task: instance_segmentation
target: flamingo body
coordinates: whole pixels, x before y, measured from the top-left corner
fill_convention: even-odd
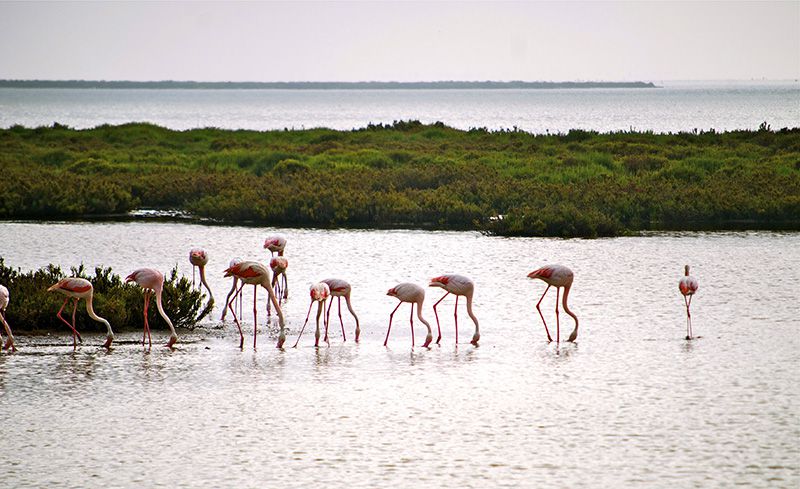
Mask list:
[[[459,296],[465,296],[467,303],[467,310],[468,314],[475,324],[475,330],[471,342],[473,345],[477,345],[480,338],[478,321],[472,310],[472,300],[474,292],[474,282],[470,279],[462,275],[454,274],[446,274],[431,279],[428,287],[438,287],[444,289],[446,292],[444,296],[434,304],[433,308],[437,322],[438,334],[437,345],[441,339],[441,330],[436,307],[447,295],[452,294],[456,296],[455,312],[454,313],[455,322],[456,344],[458,343],[458,328],[457,309]]]
[[[103,346],[109,348],[114,339],[114,335],[111,327],[108,321],[96,314],[93,309],[93,286],[88,280],[76,277],[67,277],[48,288],[48,292],[56,292],[66,296],[65,300],[57,314],[58,318],[70,327],[73,333],[73,346],[76,346],[75,338],[82,341],[75,325],[75,313],[80,299],[85,299],[87,314],[94,320],[103,323],[107,328],[107,339]],[[73,307],[72,324],[67,321],[60,315],[70,298],[74,301]]]
[[[280,256],[283,256],[286,243],[286,239],[281,235],[276,235],[267,237],[263,245],[264,249],[268,249],[273,255],[276,253]]]
[[[0,284],[0,319],[6,332],[7,339],[3,347],[6,350],[11,349],[11,351],[16,351],[13,335],[10,327],[5,318],[6,310],[10,300],[10,295],[8,289],[4,286]]]
[[[164,276],[160,271],[150,268],[142,268],[136,270],[126,277],[125,282],[134,282],[144,290],[144,322],[143,345],[146,335],[149,345],[152,344],[150,336],[150,329],[147,315],[151,296],[155,294],[157,308],[159,313],[167,324],[171,332],[170,338],[166,346],[170,348],[174,345],[178,338],[172,322],[163,309],[162,296],[164,280]]]
[[[548,285],[536,306],[544,325],[548,339],[548,341],[553,341],[551,337],[542,313],[540,307],[541,302],[551,286],[556,287],[557,294],[556,303],[557,335],[557,343],[560,342],[560,326],[559,322],[558,297],[561,288],[564,288],[563,301],[563,308],[575,321],[575,327],[567,341],[574,342],[577,337],[578,331],[578,317],[569,309],[567,301],[574,277],[573,272],[565,266],[555,264],[542,267],[528,274],[528,278],[541,280],[548,284]]]
[[[254,261],[242,261],[231,266],[223,272],[226,277],[235,277],[243,283],[236,294],[229,302],[227,306],[231,311],[240,334],[240,348],[243,347],[243,343],[244,339],[240,324],[235,312],[232,307],[233,299],[240,295],[244,285],[254,285],[254,306],[253,310],[254,318],[254,349],[256,345],[257,335],[257,310],[256,305],[257,297],[256,293],[259,285],[266,289],[269,295],[269,299],[275,308],[279,319],[280,331],[277,347],[281,348],[285,341],[285,325],[283,313],[277,300],[276,295],[272,287],[271,282],[270,272],[265,266],[258,262]]]
[[[343,335],[343,341],[346,341],[345,332],[341,312],[341,299],[344,297],[349,311],[354,318],[356,323],[355,336],[355,341],[359,343],[360,331],[359,319],[354,311],[351,302],[351,286],[347,281],[336,278],[330,278],[322,281],[328,285],[330,290],[331,296],[337,298],[338,306],[338,313]],[[328,322],[331,308],[333,304],[333,300],[332,299],[326,314]]]
[[[392,323],[393,316],[402,303],[411,303],[411,312],[410,321],[412,337],[412,348],[414,345],[413,312],[415,304],[417,307],[417,315],[419,319],[427,328],[428,332],[423,347],[428,347],[432,340],[432,332],[430,324],[422,317],[422,307],[425,296],[425,290],[421,287],[412,283],[401,283],[387,291],[388,296],[396,297],[400,302],[390,315],[390,319],[384,346],[387,345]]]
[[[315,347],[319,347],[320,329],[319,321],[321,314],[324,309],[326,301],[330,297],[331,293],[329,286],[322,281],[311,286],[309,292],[311,302],[310,303],[306,319],[294,346],[296,347],[307,323],[310,315],[311,308],[315,302],[318,304],[318,308],[316,318]],[[324,341],[329,344],[327,337],[328,322],[326,316],[323,320],[326,332]]]
[[[690,341],[693,337],[691,319],[690,306],[692,297],[697,291],[699,287],[699,283],[696,278],[692,277],[690,274],[690,269],[689,265],[685,265],[685,274],[679,281],[679,289],[682,295],[684,296],[687,316],[687,334],[686,339]]]

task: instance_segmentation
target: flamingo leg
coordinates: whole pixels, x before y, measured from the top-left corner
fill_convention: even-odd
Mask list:
[[[455,342],[457,345],[458,341],[458,327],[457,310],[459,297],[460,296],[456,295],[456,300],[454,309],[455,329]]]
[[[540,305],[550,287],[549,283],[548,285],[537,304],[536,303],[536,308],[543,322],[546,332],[548,340],[548,342],[552,342],[552,338],[551,337],[541,310]]]
[[[194,288],[195,284],[195,278],[196,266],[193,265],[193,273],[192,288]]]
[[[326,315],[326,324],[329,323],[329,317],[331,309],[333,304],[333,300],[332,299],[328,305],[325,315]],[[325,338],[327,338],[327,334],[328,334],[327,330],[327,326],[326,329]]]
[[[76,341],[76,332],[77,334],[76,325],[76,314],[78,302],[79,298],[73,298],[73,307],[72,320],[73,340],[73,345],[75,349],[77,344]]]
[[[0,321],[2,321],[5,330],[8,337],[3,347],[4,350],[8,350],[10,348],[13,353],[17,350],[14,345],[14,341],[10,326],[8,324],[5,318],[5,316],[2,310],[0,310]]]
[[[242,281],[242,284],[235,293],[228,303],[228,308],[231,312],[240,334],[240,349],[243,348],[243,341],[244,339],[242,330],[238,319],[236,314],[235,307],[235,303],[237,299],[240,295],[245,284]],[[236,285],[236,282],[234,282],[234,289]]]
[[[433,308],[437,324],[438,333],[438,337],[436,341],[437,344],[439,344],[442,336],[441,331],[440,324],[436,307],[445,298],[451,293],[449,291],[433,305]],[[456,344],[457,342],[457,333],[456,335]]]
[[[295,345],[293,345],[293,348],[296,348],[298,344],[303,332],[306,325],[310,316],[310,311],[314,301],[311,301],[309,305],[309,306],[306,318],[296,341]]]
[[[413,317],[414,303],[411,303],[410,323],[412,338],[412,348],[414,348],[415,344],[414,332],[413,321]]]
[[[257,295],[258,285],[254,285],[254,297],[253,304],[254,326],[254,341],[253,345],[255,351],[256,347],[257,335],[258,329],[257,331],[258,326],[257,319]]]
[[[235,276],[234,278],[232,287],[226,297],[225,303],[225,307],[223,307],[223,311],[220,320],[224,321],[228,309],[230,305],[230,301],[232,296],[235,292],[237,288],[237,280]]]
[[[386,338],[383,346],[387,346],[389,335],[391,329],[393,316],[402,303],[401,301],[395,308],[390,315],[389,328],[388,326]]]
[[[559,314],[559,310],[558,306],[560,291],[560,287],[556,288],[557,293],[556,306],[555,310],[556,314],[557,324],[557,341],[556,339],[557,344],[560,344],[560,333]]]
[[[288,281],[285,271],[282,275],[283,286],[282,287],[283,295],[283,299],[287,299],[288,297]]]
[[[151,336],[148,318],[149,303],[150,303],[151,294],[149,291],[145,293],[144,315],[145,331],[148,342],[148,346],[152,346]],[[144,343],[144,336],[143,338],[143,345]]]
[[[691,319],[690,309],[691,299],[692,295],[684,296],[686,308],[687,316],[687,333],[686,340],[692,340]]]
[[[324,309],[325,301],[318,301],[318,308],[316,318],[315,344],[315,347],[318,347],[318,345],[320,334],[319,321],[321,314]],[[327,334],[327,322],[325,322],[323,317],[326,334],[324,340],[329,346]]]
[[[337,306],[337,310],[340,321],[341,329],[342,329],[343,341],[346,342],[346,337],[341,310],[341,296],[339,296],[338,299]],[[334,300],[331,300],[331,306],[333,301]]]
[[[57,314],[57,317],[68,326],[73,333],[73,336],[77,335],[77,336],[80,340],[80,335],[71,324],[62,317],[61,314],[63,310],[70,298],[68,297],[67,297],[59,310]],[[82,344],[82,340],[81,338],[81,342]]]

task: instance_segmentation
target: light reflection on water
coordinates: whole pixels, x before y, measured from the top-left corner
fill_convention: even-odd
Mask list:
[[[338,322],[331,325],[331,347],[313,348],[313,335],[305,334],[298,349],[274,350],[275,328],[260,332],[258,351],[252,351],[252,290],[245,295],[245,349],[240,351],[234,324],[211,321],[195,332],[182,331],[176,351],[154,346],[149,352],[136,343],[142,332],[123,333],[112,352],[101,350],[102,334],[85,334],[85,344],[73,353],[67,331],[43,337],[17,336],[18,353],[0,355],[0,425],[3,429],[4,483],[16,487],[310,487],[378,487],[635,486],[796,486],[800,480],[797,298],[800,286],[800,235],[793,233],[680,233],[598,240],[498,238],[472,233],[409,231],[286,230],[290,298],[285,309],[292,342],[305,317],[309,284],[334,275],[352,282],[354,306],[362,321],[362,343],[342,342]],[[2,223],[2,253],[7,265],[29,269],[51,263],[111,266],[120,275],[145,265],[167,270],[175,264],[189,277],[188,249],[200,245],[210,253],[208,278],[219,305],[230,286],[221,274],[231,257],[265,258],[261,243],[274,229],[159,223],[7,223]],[[407,305],[397,312],[388,349],[382,346],[390,311],[397,303],[384,292],[399,281],[420,282],[444,272],[462,272],[476,280],[475,311],[481,321],[481,346],[453,345],[452,298],[439,306],[444,338],[441,347],[411,349]],[[537,266],[555,261],[569,265],[577,274],[569,303],[582,320],[578,345],[548,345],[534,306],[545,286],[524,276]],[[697,341],[684,342],[685,320],[677,283],[686,262],[701,283],[692,307]],[[470,341],[472,326],[463,309],[459,315],[461,342]],[[442,294],[430,288],[423,315],[435,324],[430,306]],[[542,303],[547,319],[552,322],[554,294]],[[562,315],[564,336],[572,330],[571,318]],[[164,330],[156,329],[153,344],[166,342]],[[344,311],[348,337],[354,324]],[[424,332],[417,320],[417,338]]]

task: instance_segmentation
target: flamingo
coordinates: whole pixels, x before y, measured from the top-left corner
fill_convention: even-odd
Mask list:
[[[57,314],[58,318],[70,327],[73,333],[73,346],[76,347],[76,338],[82,342],[80,335],[76,330],[75,319],[78,301],[82,298],[86,300],[86,309],[88,314],[93,320],[103,323],[107,328],[107,339],[103,346],[108,349],[114,339],[114,335],[111,327],[108,321],[96,314],[93,309],[93,286],[88,280],[81,278],[73,277],[69,277],[61,280],[47,289],[48,292],[57,292],[67,296]],[[72,324],[66,321],[61,315],[64,308],[70,299],[74,300],[72,318]]]
[[[237,291],[237,286],[239,279],[234,275],[232,276],[233,280],[232,287],[227,295],[225,303],[227,305],[231,298]],[[229,263],[229,268],[234,266],[242,262],[242,260],[238,258],[233,258]],[[228,308],[223,306],[223,311],[220,320],[224,322]],[[239,308],[241,316],[241,307]],[[239,305],[241,306],[241,301]]]
[[[577,337],[578,331],[578,318],[569,308],[567,302],[568,296],[573,282],[574,274],[570,269],[562,265],[553,264],[542,267],[528,274],[528,278],[541,280],[549,285],[545,290],[536,306],[545,327],[549,343],[553,341],[551,337],[542,313],[540,307],[541,302],[551,286],[555,286],[557,291],[556,306],[557,332],[557,343],[560,343],[560,332],[558,302],[559,289],[564,287],[563,302],[563,307],[565,312],[575,319],[575,327],[567,341],[574,342]]]
[[[288,298],[288,285],[286,273],[288,266],[288,260],[282,256],[274,257],[270,260],[270,267],[273,273],[272,285],[275,290],[280,302],[280,299]]]
[[[208,262],[208,253],[204,250],[199,248],[190,249],[189,260],[193,267],[193,285],[194,283],[195,266],[199,269],[199,273],[201,282],[206,288],[209,294],[209,304],[213,304],[214,301],[212,292],[206,281],[205,274],[205,266]]]
[[[422,317],[422,307],[425,296],[425,290],[421,287],[412,283],[402,283],[388,290],[387,295],[398,298],[400,302],[395,308],[390,315],[390,319],[384,346],[387,345],[392,323],[393,316],[402,303],[407,302],[411,304],[411,312],[410,319],[412,338],[412,349],[414,346],[414,341],[413,316],[414,304],[417,304],[417,314],[419,319],[427,328],[428,332],[423,347],[428,347],[432,340],[432,332],[430,324]]]
[[[683,296],[684,296],[687,316],[687,333],[686,340],[692,340],[692,332],[690,307],[692,296],[695,294],[699,287],[697,279],[689,275],[690,271],[689,265],[685,265],[685,276],[679,280],[679,289]]]
[[[16,351],[14,344],[14,340],[11,329],[5,318],[5,312],[9,303],[9,299],[10,297],[8,289],[4,286],[0,284],[0,319],[2,322],[8,338],[2,349],[8,350],[10,348],[12,352]]]
[[[273,256],[277,252],[278,256],[283,256],[286,243],[286,239],[281,235],[275,235],[267,238],[264,243],[263,248],[269,250]]]
[[[254,319],[254,348],[256,347],[257,333],[257,288],[259,285],[266,289],[269,295],[269,299],[275,307],[279,319],[280,331],[277,348],[281,348],[285,341],[285,324],[283,314],[271,284],[270,275],[269,270],[260,263],[255,261],[243,261],[229,267],[225,272],[226,277],[233,276],[237,277],[242,283],[234,298],[241,294],[243,286],[249,284],[254,286],[254,305],[253,309]],[[234,320],[240,333],[240,348],[243,348],[244,337],[242,331],[240,323],[232,306],[233,300],[230,300],[227,305],[233,314]]]
[[[437,302],[433,306],[434,311],[437,323],[438,332],[437,345],[441,339],[441,331],[436,306],[448,295],[452,293],[456,296],[455,308],[454,309],[455,325],[456,345],[458,342],[458,333],[457,310],[459,296],[466,296],[467,312],[475,324],[475,330],[471,342],[476,347],[480,338],[478,321],[472,310],[472,301],[474,289],[474,285],[473,281],[463,275],[451,274],[446,274],[441,276],[431,279],[429,287],[439,287],[445,290],[446,294]]]
[[[320,316],[325,306],[327,300],[331,293],[328,285],[322,281],[310,287],[310,297],[311,299],[306,319],[303,326],[293,347],[296,348],[301,337],[310,315],[311,308],[316,301],[318,304],[318,309],[316,317],[315,347],[319,347],[320,329],[319,324]],[[329,344],[327,337],[328,322],[327,317],[323,319],[326,332],[325,342]]]
[[[178,338],[172,322],[164,311],[162,303],[162,296],[164,280],[164,275],[159,271],[149,268],[142,268],[136,270],[126,277],[126,282],[134,282],[144,289],[144,331],[142,344],[144,344],[145,334],[148,341],[148,345],[152,346],[148,316],[150,297],[155,294],[157,308],[159,313],[169,326],[171,333],[170,338],[165,346],[170,348],[174,345]]]
[[[343,341],[346,341],[345,332],[341,312],[341,298],[344,297],[349,311],[356,321],[355,337],[355,341],[359,343],[360,331],[359,320],[353,309],[350,298],[351,292],[351,285],[344,280],[335,278],[330,278],[321,281],[329,286],[331,296],[338,298],[338,311],[343,337]],[[326,320],[329,325],[329,317],[333,302],[332,298],[326,313]],[[325,340],[327,341],[327,328],[326,330]]]

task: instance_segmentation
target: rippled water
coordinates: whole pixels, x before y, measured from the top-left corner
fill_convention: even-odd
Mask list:
[[[261,333],[258,351],[252,349],[252,317],[246,305],[246,344],[240,351],[234,325],[211,320],[193,333],[182,331],[176,351],[134,344],[137,333],[124,334],[111,352],[101,350],[102,337],[89,335],[74,353],[66,331],[46,337],[17,336],[19,352],[0,355],[0,418],[4,485],[11,487],[583,487],[712,487],[716,486],[797,487],[799,482],[800,398],[797,299],[800,294],[800,234],[759,232],[662,234],[601,240],[508,239],[461,232],[307,230],[286,228],[290,297],[285,309],[292,343],[305,317],[309,284],[332,275],[352,282],[354,305],[362,320],[362,343],[342,342],[335,323],[331,346],[315,349],[307,332],[298,349],[275,350],[274,331]],[[230,286],[221,273],[231,257],[264,258],[261,242],[276,229],[145,222],[111,223],[3,223],[0,253],[9,265],[29,269],[50,263],[112,266],[120,275],[145,265],[167,270],[176,263],[189,276],[188,248],[201,245],[210,252],[209,279],[219,303]],[[389,313],[397,303],[384,292],[399,281],[420,282],[445,271],[470,275],[476,282],[475,311],[481,321],[481,347],[453,343],[452,299],[440,304],[444,337],[441,347],[411,349],[406,308],[399,310],[387,349],[382,346]],[[570,303],[582,321],[578,344],[548,345],[534,306],[545,286],[525,278],[534,267],[556,262],[571,266],[576,276]],[[677,282],[687,262],[701,285],[693,303],[695,341],[685,342],[685,316]],[[463,309],[459,315],[462,342],[468,342],[472,328]],[[431,303],[442,294],[429,288],[424,314],[432,321]],[[542,307],[552,322],[554,296]],[[567,334],[573,323],[564,315]]]
[[[797,81],[761,82],[663,82],[661,88],[641,89],[469,90],[233,90],[77,89],[0,89],[0,128],[18,124],[31,127],[60,123],[79,128],[87,128],[107,123],[148,122],[175,129],[206,127],[265,130],[270,129],[323,127],[346,130],[399,120],[416,119],[426,123],[440,121],[457,128],[485,127],[495,129],[517,127],[533,133],[564,132],[577,128],[604,132],[635,129],[659,132],[674,132],[713,128],[717,130],[755,129],[765,120],[775,128],[800,126],[800,85]]]

